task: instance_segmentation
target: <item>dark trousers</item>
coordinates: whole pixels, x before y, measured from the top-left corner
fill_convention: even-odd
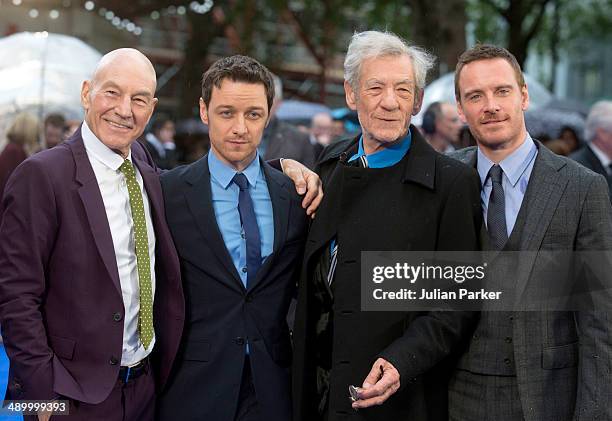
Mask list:
[[[130,380],[126,383],[118,379],[109,396],[99,404],[89,404],[70,400],[69,416],[57,416],[58,420],[65,421],[153,421],[155,405],[155,388],[154,379],[149,366],[147,366],[144,373],[138,377]],[[24,421],[37,421],[37,416],[25,416]],[[50,420],[55,420],[56,416],[52,416]]]
[[[246,355],[243,371],[240,389],[239,393],[237,410],[236,414],[235,421],[262,421],[262,420],[253,382],[251,367],[250,358]]]

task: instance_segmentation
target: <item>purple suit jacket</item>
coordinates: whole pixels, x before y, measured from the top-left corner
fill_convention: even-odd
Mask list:
[[[78,129],[76,134],[65,143],[30,157],[16,169],[7,184],[0,208],[3,217],[0,227],[0,323],[10,364],[9,378],[6,399],[52,399],[58,395],[93,404],[103,401],[109,394],[117,379],[121,361],[124,308],[111,234],[100,191]],[[184,304],[178,258],[166,223],[161,188],[156,169],[150,157],[137,141],[131,147],[133,160],[141,173],[151,206],[152,218],[156,235],[156,286],[154,308],[156,343],[152,358],[158,390],[164,385],[179,344],[184,320]]]

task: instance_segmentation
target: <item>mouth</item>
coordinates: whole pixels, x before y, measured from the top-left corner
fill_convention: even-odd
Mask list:
[[[119,123],[113,121],[107,120],[105,120],[111,127],[116,128],[120,130],[129,130],[133,129],[133,126],[125,124]]]
[[[486,125],[492,125],[502,123],[508,120],[506,119],[497,119],[493,120],[488,120],[481,122],[481,124]]]

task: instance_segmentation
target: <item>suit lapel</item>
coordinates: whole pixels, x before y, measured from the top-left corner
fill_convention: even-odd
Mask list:
[[[166,222],[162,220],[163,210],[163,202],[160,184],[159,181],[159,176],[152,167],[132,153],[133,160],[143,179],[143,183],[152,209],[152,219],[154,223],[154,228]],[[155,229],[156,233],[160,231],[159,229]]]
[[[239,288],[244,291],[244,287],[226,247],[221,233],[218,226],[212,203],[212,194],[210,184],[210,174],[208,164],[208,156],[206,155],[193,165],[185,175],[185,180],[188,186],[184,193],[186,202],[194,220],[194,225],[198,227],[204,241],[213,251],[221,264],[232,279],[231,286]],[[207,262],[200,262],[206,266]]]
[[[516,297],[518,304],[526,287],[536,256],[535,252],[539,250],[546,232],[569,180],[558,172],[566,164],[540,143],[536,141],[539,150],[515,226],[515,229],[521,229],[519,243],[519,251],[524,251],[528,253],[521,253],[517,279]]]
[[[290,216],[290,201],[286,186],[287,182],[283,175],[275,171],[262,161],[260,161],[264,172],[272,204],[274,224],[274,235],[273,252],[265,261],[259,270],[254,281],[248,284],[248,289],[251,290],[265,277],[273,265],[279,250],[284,245],[287,234],[288,224]]]
[[[75,179],[80,185],[78,192],[86,213],[92,235],[100,256],[113,283],[120,294],[121,292],[121,287],[112,237],[104,204],[99,187],[84,146],[79,129],[73,138],[67,142],[73,154],[76,170]]]

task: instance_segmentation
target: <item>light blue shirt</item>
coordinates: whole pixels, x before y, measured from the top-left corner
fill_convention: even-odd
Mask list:
[[[407,153],[411,145],[411,134],[409,129],[407,135],[399,142],[395,144],[371,154],[365,154],[363,143],[363,136],[360,136],[358,152],[350,158],[348,162],[351,162],[365,155],[369,168],[383,168],[392,166],[398,163]]]
[[[246,254],[246,238],[242,229],[238,210],[239,188],[232,180],[237,171],[219,160],[211,148],[208,158],[213,206],[218,226],[225,244],[243,284],[247,287]],[[242,173],[246,176],[260,234],[262,263],[273,252],[274,231],[273,208],[263,169],[260,164],[259,153]]]
[[[525,194],[538,150],[535,144],[528,133],[527,137],[521,146],[499,163],[503,171],[502,184],[504,190],[506,223],[508,236],[509,238],[514,226]],[[489,198],[492,190],[492,181],[487,176],[490,168],[495,164],[485,156],[478,147],[477,158],[477,169],[480,177],[482,188],[481,193],[481,197],[484,220],[486,225]]]

